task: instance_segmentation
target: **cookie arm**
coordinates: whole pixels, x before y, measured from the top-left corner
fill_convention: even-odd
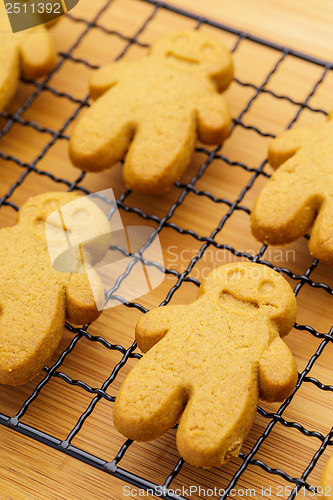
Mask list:
[[[272,140],[269,146],[268,155],[269,163],[273,168],[277,168],[283,163],[293,156],[302,145],[307,143],[309,138],[311,138],[311,133],[309,128],[302,127],[294,130],[288,130],[280,134],[279,136]]]
[[[104,66],[96,70],[93,74],[90,81],[90,93],[92,98],[96,99],[106,92],[110,88],[117,84],[126,70],[127,72],[130,67],[129,62],[120,61],[114,62]]]
[[[282,401],[290,395],[294,388],[297,381],[297,368],[295,360],[290,350],[280,337],[277,337],[264,352],[259,361],[259,385],[260,397],[267,401]]]
[[[152,348],[156,343],[164,337],[171,325],[172,317],[176,318],[183,306],[167,306],[153,309],[145,314],[137,323],[135,333],[138,346],[142,352],[146,352]]]
[[[56,62],[56,53],[54,44],[47,30],[44,26],[29,30],[22,38],[20,42],[21,64],[22,74],[24,78],[29,79],[37,78],[49,72],[54,66]]]
[[[212,144],[220,144],[229,135],[232,122],[228,108],[224,99],[221,95],[215,93],[207,96],[200,97],[200,98],[197,110],[197,119],[198,135],[200,140],[205,143]]]
[[[331,234],[330,229],[333,218],[333,199],[328,199],[322,203],[322,204],[312,229],[309,246],[311,254],[325,264],[333,266],[333,237],[328,235]]]
[[[69,282],[66,288],[66,317],[68,321],[76,325],[81,325],[93,322],[98,318],[101,312],[104,301],[104,294],[102,285],[97,275],[94,270],[90,268],[87,273],[83,273],[71,274]],[[100,309],[97,308],[99,304]]]

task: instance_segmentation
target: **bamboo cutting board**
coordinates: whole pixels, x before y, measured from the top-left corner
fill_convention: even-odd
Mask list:
[[[94,68],[120,56],[130,61],[144,55],[149,44],[159,35],[172,30],[197,27],[216,36],[234,51],[236,79],[225,95],[235,122],[234,130],[213,162],[208,161],[210,150],[198,149],[189,168],[179,183],[163,196],[145,196],[129,192],[123,197],[120,212],[124,225],[157,227],[160,219],[170,216],[159,235],[163,251],[165,268],[171,271],[157,288],[136,300],[146,309],[156,307],[167,299],[172,304],[192,302],[197,294],[196,280],[201,281],[214,266],[239,259],[234,252],[254,257],[262,247],[250,234],[248,212],[271,170],[265,162],[269,140],[297,118],[295,126],[321,123],[332,105],[333,72],[310,58],[333,62],[333,6],[330,0],[313,1],[261,0],[172,0],[172,5],[199,16],[190,16],[142,0],[113,0],[105,11],[106,0],[81,0],[71,13],[72,17],[63,19],[51,29],[62,64],[39,93],[33,83],[21,82],[17,95],[6,111],[12,116],[33,95],[30,104],[0,141],[0,194],[7,202],[0,207],[0,227],[14,224],[16,212],[11,203],[19,207],[31,196],[48,191],[83,187],[95,192],[111,186],[118,200],[126,191],[119,164],[107,172],[83,176],[70,164],[67,148],[77,110],[88,93],[88,80]],[[226,466],[205,471],[184,464],[169,486],[186,498],[220,497],[217,492],[227,487],[234,475],[240,476],[229,497],[287,498],[295,484],[291,478],[301,478],[309,463],[313,465],[305,478],[308,484],[316,486],[330,450],[329,445],[316,461],[312,461],[333,426],[333,404],[332,343],[328,335],[332,326],[332,300],[333,270],[321,264],[306,272],[314,264],[304,237],[285,248],[268,248],[261,258],[289,271],[283,274],[298,292],[298,327],[286,339],[297,360],[299,372],[305,379],[281,416],[278,404],[262,404],[251,432],[242,449],[252,460],[240,475],[244,456],[231,460]],[[103,397],[91,408],[93,399],[123,357],[123,350],[107,348],[118,344],[128,349],[133,342],[135,324],[143,312],[121,305],[105,311],[88,330],[94,340],[81,336],[57,370],[64,376],[53,376],[31,402],[21,420],[23,424],[62,441],[65,452],[68,435],[75,429],[71,445],[103,461],[111,462],[125,443],[112,424],[112,400],[136,359],[131,357],[119,371]],[[37,499],[42,500],[101,500],[143,496],[142,490],[69,455],[4,426],[0,426],[0,482],[1,500]],[[179,460],[173,429],[156,442],[131,444],[119,463],[122,469],[159,485],[163,484]],[[0,413],[13,418],[45,377],[45,371],[31,382],[18,388],[0,387]],[[190,272],[190,280],[177,284],[178,276],[186,270],[212,232],[224,220],[223,227]],[[65,329],[63,339],[49,367],[53,365],[70,345],[75,334]],[[291,53],[261,42],[259,38],[295,50]],[[236,199],[244,209],[229,211]],[[298,493],[299,497],[312,497],[303,487]],[[3,114],[0,126],[6,126],[8,115]],[[99,14],[96,26],[88,24]],[[234,29],[220,29],[219,22]],[[299,57],[298,51],[311,57]],[[82,420],[89,408],[93,411]],[[257,173],[261,166],[265,175]]]

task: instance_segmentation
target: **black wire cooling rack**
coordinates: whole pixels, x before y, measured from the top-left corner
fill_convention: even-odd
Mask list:
[[[235,85],[252,88],[253,93],[238,116],[234,118],[234,128],[239,127],[250,129],[263,137],[274,137],[274,134],[262,132],[257,126],[244,124],[243,118],[260,95],[269,94],[274,100],[287,101],[294,106],[295,112],[287,127],[292,127],[305,109],[311,113],[327,114],[326,110],[313,107],[309,103],[333,67],[333,63],[325,61],[271,42],[162,2],[151,0],[135,0],[151,5],[151,13],[130,39],[121,32],[107,29],[99,20],[112,5],[112,0],[107,0],[91,21],[69,15],[70,22],[83,24],[84,28],[69,50],[59,53],[59,62],[52,72],[41,82],[32,82],[33,90],[24,103],[15,113],[1,112],[2,118],[7,120],[0,133],[0,138],[6,136],[15,124],[34,129],[38,133],[47,133],[52,137],[32,162],[25,162],[15,156],[6,154],[2,149],[0,140],[0,159],[16,163],[22,170],[20,177],[0,199],[0,207],[8,206],[17,211],[19,207],[11,200],[12,194],[21,187],[32,172],[40,176],[46,176],[50,181],[66,185],[69,191],[77,190],[91,194],[84,186],[85,173],[80,174],[73,182],[38,168],[39,163],[58,141],[68,141],[67,129],[83,108],[89,105],[88,97],[79,99],[66,92],[61,92],[50,84],[52,78],[67,60],[93,68],[99,67],[90,61],[77,58],[72,54],[93,28],[101,30],[106,34],[118,37],[125,42],[125,47],[115,59],[121,59],[132,45],[149,46],[137,40],[153,21],[159,12],[166,11],[175,16],[190,19],[196,23],[196,29],[208,26],[229,34],[234,38],[233,50],[234,54],[245,40],[266,48],[277,56],[272,67],[268,68],[261,85],[235,79]],[[66,327],[73,335],[71,342],[52,367],[45,367],[45,375],[14,417],[0,413],[0,424],[69,455],[124,481],[129,484],[155,493],[161,499],[182,499],[189,498],[172,492],[173,483],[185,464],[181,459],[170,471],[163,484],[158,484],[122,466],[122,460],[132,445],[132,441],[126,441],[115,456],[109,462],[73,445],[72,442],[101,399],[112,405],[115,398],[109,395],[107,390],[130,358],[139,358],[135,342],[128,348],[112,344],[103,337],[93,337],[86,328],[75,328],[66,323]],[[184,184],[177,182],[176,187],[179,191],[178,199],[162,217],[146,213],[140,209],[126,204],[130,191],[124,192],[117,201],[120,211],[133,212],[143,220],[152,220],[156,226],[137,256],[133,256],[133,262],[141,258],[144,251],[164,228],[170,228],[180,235],[187,235],[197,240],[202,246],[183,272],[159,267],[163,272],[173,275],[177,282],[169,289],[162,306],[168,304],[176,291],[186,282],[200,283],[189,275],[209,247],[225,250],[237,257],[263,263],[280,271],[294,282],[296,296],[304,286],[320,289],[332,296],[333,291],[328,284],[315,281],[310,277],[319,263],[315,259],[303,273],[297,275],[287,268],[278,268],[265,258],[266,245],[254,256],[236,249],[232,245],[218,243],[215,238],[224,227],[226,223],[237,211],[251,212],[241,203],[259,176],[270,177],[265,170],[266,158],[256,169],[242,162],[235,162],[222,153],[221,146],[211,150],[201,147],[196,150],[205,158],[190,181]],[[307,480],[327,446],[332,444],[333,428],[326,435],[306,429],[301,423],[285,420],[283,415],[302,385],[309,383],[324,391],[333,391],[333,387],[309,376],[310,371],[333,337],[333,328],[326,333],[319,333],[313,326],[296,324],[295,329],[306,331],[321,342],[313,356],[308,360],[305,368],[299,375],[298,383],[293,393],[273,414],[258,406],[258,412],[267,422],[265,429],[248,453],[240,453],[241,464],[224,488],[223,499],[231,495],[244,472],[250,465],[258,467],[264,474],[279,476],[292,487],[288,499],[294,499],[301,490],[310,492],[314,490]],[[69,386],[77,386],[94,396],[64,441],[23,422],[22,418],[31,404],[53,377],[58,377]],[[287,472],[270,466],[254,457],[278,423],[319,441],[310,462],[304,464],[304,470],[300,477],[291,477]],[[81,338],[96,342],[108,349],[117,350],[122,358],[98,390],[85,382],[73,379],[61,371],[62,364]],[[227,212],[209,236],[202,236],[192,229],[185,229],[169,220],[190,193],[227,206]],[[267,88],[269,81],[278,71],[282,63],[291,56],[308,64],[321,70],[319,77],[304,100],[299,102],[288,95],[279,94]],[[227,199],[218,198],[209,191],[199,190],[196,185],[213,162],[219,159],[229,166],[236,166],[250,173],[250,181],[244,185],[237,199],[232,202]],[[30,120],[25,120],[24,115],[41,93],[51,93],[54,97],[68,99],[76,107],[57,131]],[[132,265],[125,270],[107,296],[124,301],[117,294],[117,289],[122,281],[131,271]],[[147,309],[139,303],[125,301],[121,307],[135,308],[144,313]],[[119,247],[119,251],[128,256],[127,250]],[[158,265],[153,262],[144,262],[149,265]]]

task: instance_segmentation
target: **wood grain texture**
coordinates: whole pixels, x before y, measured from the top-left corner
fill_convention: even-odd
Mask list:
[[[0,426],[0,468],[1,500],[91,500],[122,499],[124,483],[77,460]],[[173,4],[256,35],[327,60],[333,60],[333,4],[328,0],[313,1],[261,0],[172,0]],[[277,99],[270,93],[260,93],[241,119],[248,128],[236,126],[220,153],[237,165],[229,165],[221,159],[214,160],[196,184],[196,188],[233,203],[238,197],[266,156],[270,137],[259,135],[253,126],[268,134],[278,134],[295,118],[300,107],[286,99]],[[20,161],[0,161],[0,197],[11,189],[8,201],[20,206],[31,196],[52,190],[68,190],[68,185],[62,179],[73,183],[81,173],[69,164],[67,139],[55,140],[50,133],[16,123],[0,141],[0,151]],[[153,5],[137,0],[115,0],[97,21],[103,26],[124,36],[93,28],[85,35],[86,23],[65,18],[50,30],[59,53],[66,52],[82,34],[81,40],[71,54],[77,60],[84,59],[93,65],[102,65],[119,56],[140,27],[154,12]],[[95,395],[55,377],[42,390],[22,418],[22,422],[65,440]],[[318,438],[305,436],[296,429],[277,423],[254,457],[271,467],[281,469],[293,477],[300,477],[322,442]],[[100,388],[122,357],[121,353],[82,338],[61,365],[61,371],[74,380],[82,380],[93,388]],[[119,465],[160,485],[179,460],[173,429],[159,440],[149,443],[133,443]],[[307,429],[327,435],[333,423],[333,391],[322,391],[309,382],[304,382],[282,417],[288,422],[298,422]],[[102,398],[71,444],[107,461],[112,460],[124,442],[112,424],[112,404]],[[277,94],[291,97],[296,102],[303,102],[323,73],[322,68],[288,55],[269,80],[265,89]],[[181,228],[195,231],[199,236],[208,237],[228,212],[229,206],[223,202],[215,203],[207,197],[189,193],[170,219]],[[236,77],[241,82],[260,87],[281,56],[279,52],[243,39],[234,54]],[[76,112],[77,103],[46,90],[34,99],[21,118],[52,130],[62,130],[69,137],[73,126],[71,122],[64,128],[67,119]],[[321,333],[328,333],[332,325],[332,295],[321,289],[304,285],[299,292],[297,322],[314,328]],[[90,334],[104,337],[108,342],[128,347],[133,343],[135,325],[142,313],[120,306],[106,311],[89,329]],[[183,272],[201,248],[202,242],[188,234],[182,235],[170,227],[165,227],[160,234],[166,268]],[[160,9],[138,36],[139,44],[131,44],[125,54],[126,61],[144,56],[147,44],[161,34],[176,29],[195,28],[196,21]],[[173,489],[195,485],[204,488],[224,489],[243,462],[237,457],[222,468],[205,471],[185,464],[171,485]],[[248,213],[237,209],[227,220],[214,240],[254,256],[262,246],[251,236]],[[89,76],[93,70],[84,64],[67,58],[48,83],[51,87],[80,99],[87,97]],[[287,247],[269,248],[263,257],[277,266],[289,268],[295,275],[302,275],[312,262],[306,240],[302,238]],[[283,488],[294,486],[277,475],[272,475],[255,465],[250,465],[237,483],[237,489],[256,488],[256,498],[262,498],[261,489],[272,487],[271,498],[277,498],[277,486],[282,488],[282,499],[287,497]],[[175,186],[163,196],[148,196],[132,193],[125,199],[127,205],[162,218],[179,197],[181,189]],[[323,341],[305,331],[293,330],[286,340],[297,360],[299,372],[303,371]],[[35,380],[17,389],[0,385],[0,412],[13,417],[46,374],[42,372]],[[80,185],[95,192],[112,186],[117,198],[125,191],[120,164],[105,173],[87,174]],[[200,280],[215,266],[236,259],[230,251],[210,246],[189,275]],[[237,118],[252,97],[256,97],[256,88],[234,82],[225,95],[233,117]],[[328,343],[308,374],[327,385],[332,385],[332,344]],[[308,102],[309,106],[327,111],[332,107],[333,75],[330,71]],[[158,288],[137,300],[146,308],[158,307],[177,280],[170,273]],[[91,20],[104,4],[104,0],[82,0],[72,13],[75,17]],[[245,454],[250,451],[270,421],[257,413],[254,425],[242,449]],[[170,304],[189,303],[196,297],[197,287],[186,281],[172,296]],[[35,85],[21,82],[18,93],[6,111],[13,114],[35,90]],[[311,275],[312,282],[333,285],[333,270],[319,263]],[[260,175],[240,202],[250,210],[260,189],[268,180]],[[198,151],[180,182],[189,182],[208,157]],[[297,125],[309,125],[325,120],[325,114],[304,109],[297,120]],[[237,36],[202,24],[200,29],[213,34],[231,48],[235,46]],[[144,221],[137,213],[120,210],[124,225],[158,225],[153,221]],[[107,392],[114,397],[124,378],[136,361],[131,359],[119,373]],[[306,481],[317,485],[326,459],[331,454],[327,449]],[[16,212],[7,205],[0,208],[0,227],[14,224]],[[73,337],[67,330],[52,362],[68,347]],[[266,403],[261,406],[268,412],[278,411],[279,405]],[[61,181],[56,183],[48,175],[40,175],[47,171]],[[293,288],[300,281],[288,278]],[[32,161],[39,171],[28,170]],[[43,158],[39,159],[42,148],[47,148]],[[251,171],[246,170],[236,164],[245,164]],[[263,170],[269,174],[271,170],[267,164]],[[0,126],[8,121],[3,117]]]

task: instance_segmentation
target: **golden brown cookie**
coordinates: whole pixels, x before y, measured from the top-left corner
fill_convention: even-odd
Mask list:
[[[180,420],[177,435],[177,447],[182,457],[192,465],[204,467],[219,466],[238,454],[254,420],[259,396],[268,401],[280,401],[291,394],[297,379],[297,368],[292,353],[280,337],[286,335],[294,324],[296,313],[296,300],[291,288],[281,275],[266,266],[248,263],[232,263],[220,267],[209,274],[200,287],[198,299],[190,305],[177,305],[154,309],[143,316],[136,326],[136,338],[139,348],[144,352],[148,352],[136,365],[124,381],[116,398],[114,410],[114,423],[118,430],[128,438],[140,441],[146,441],[158,438]]]
[[[321,477],[320,484],[318,488],[318,499],[326,499],[328,500],[333,498],[333,455],[331,455],[326,464]]]
[[[182,174],[190,162],[197,136],[205,143],[219,144],[228,136],[231,126],[231,119],[225,102],[220,93],[232,82],[233,66],[229,51],[218,40],[202,32],[189,30],[165,35],[152,45],[147,56],[137,61],[118,61],[95,71],[90,83],[91,94],[95,101],[75,128],[70,143],[70,154],[73,164],[84,170],[97,171],[107,169],[126,155],[124,167],[124,179],[129,188],[146,193],[160,193],[167,190]]]
[[[56,60],[56,51],[52,40],[45,26],[41,26],[27,30],[23,32],[13,34],[6,14],[3,7],[0,6],[0,66],[1,70],[0,75],[0,111],[4,109],[15,93],[17,88],[20,75],[27,79],[35,79],[49,72],[55,64]]]
[[[101,314],[96,305],[96,298],[103,300],[104,295],[102,285],[90,265],[108,249],[108,232],[105,239],[101,236],[109,230],[108,221],[94,203],[74,193],[60,193],[56,192],[36,196],[25,203],[19,212],[17,222],[13,227],[1,228],[0,234],[0,383],[14,385],[23,384],[34,377],[41,371],[56,349],[61,339],[66,318],[71,322],[78,325],[92,322]],[[72,272],[62,272],[54,270],[52,263],[71,246],[73,251],[67,257],[67,265]],[[93,225],[95,238],[85,244],[83,236],[89,234]],[[66,263],[64,258],[58,265],[58,269]],[[48,231],[48,243],[45,237]],[[98,242],[98,250],[94,250]]]
[[[251,216],[251,226],[253,233],[257,239],[267,244],[277,245],[291,242],[302,236],[313,226],[309,246],[311,254],[316,258],[329,265],[333,265],[333,147],[333,121],[331,115],[326,123],[310,127],[302,127],[284,132],[271,142],[269,149],[269,161],[273,168],[278,168],[264,187],[256,201]]]

